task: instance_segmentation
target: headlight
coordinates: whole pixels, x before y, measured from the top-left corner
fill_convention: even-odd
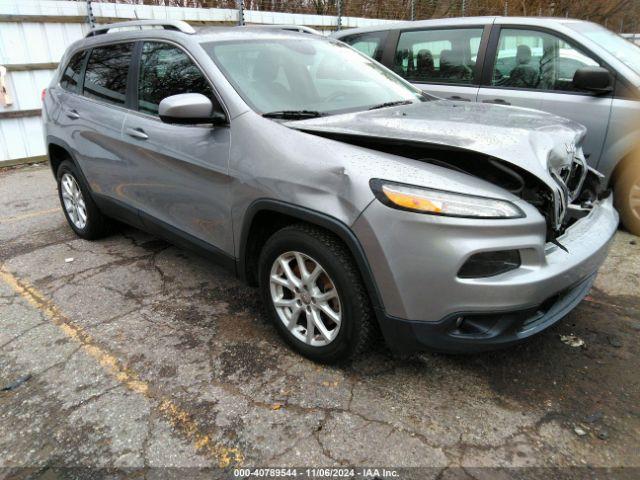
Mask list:
[[[369,184],[377,198],[386,205],[398,209],[430,214],[456,217],[496,219],[521,218],[525,216],[521,209],[512,203],[504,200],[457,193],[428,188],[413,186],[377,179],[372,179]]]

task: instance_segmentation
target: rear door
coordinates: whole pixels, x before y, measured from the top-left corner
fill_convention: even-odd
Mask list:
[[[98,201],[102,195],[124,201],[120,187],[128,180],[128,168],[126,158],[123,154],[124,145],[121,138],[121,132],[126,113],[126,97],[130,63],[132,58],[133,43],[120,43],[96,47],[87,52],[87,58],[81,69],[85,74],[77,74],[78,64],[70,64],[61,78],[61,88],[67,89],[62,102],[62,110],[56,121],[61,128],[63,138],[71,147],[76,158]]]
[[[228,169],[230,145],[230,128],[226,126],[169,124],[162,122],[158,116],[158,106],[163,98],[182,93],[202,93],[214,102],[219,100],[206,76],[186,51],[175,44],[161,41],[145,41],[138,44],[136,56],[139,60],[131,111],[124,122],[123,137],[128,143],[127,158],[130,163],[130,182],[126,188],[126,195],[140,211],[148,229],[159,228],[195,243],[205,244],[227,253],[233,252],[233,243],[228,195],[230,179]]]
[[[612,102],[612,94],[601,96],[577,89],[573,84],[573,77],[577,69],[588,66],[603,66],[596,57],[578,46],[572,40],[550,30],[520,25],[495,25],[492,31],[483,76],[483,85],[478,92],[478,101],[538,109],[569,118],[588,127],[583,147],[588,163],[595,167],[598,163],[606,136]]]

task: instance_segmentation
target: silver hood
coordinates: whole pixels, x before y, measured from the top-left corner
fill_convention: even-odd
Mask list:
[[[586,165],[581,147],[586,130],[582,125],[561,117],[530,109],[482,104],[435,100],[408,105],[287,122],[286,126],[307,132],[325,135],[338,140],[342,137],[352,137],[390,140],[410,143],[449,147],[480,153],[520,167],[540,178],[552,191],[556,202],[555,222],[557,227],[561,222],[568,204],[578,192],[569,192],[566,183],[576,164],[580,165],[586,176]]]
[[[454,147],[485,154],[518,166],[555,185],[548,169],[571,163],[573,154],[581,154],[581,143],[586,132],[585,127],[568,119],[530,109],[490,105],[478,103],[466,103],[437,100],[409,105],[288,122],[287,126],[305,131],[332,134],[400,140],[411,142]]]

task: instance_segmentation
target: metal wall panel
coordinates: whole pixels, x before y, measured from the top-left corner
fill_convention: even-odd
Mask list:
[[[31,157],[39,157],[45,154],[42,123],[40,117],[28,117],[24,118],[3,119],[0,122],[0,165],[10,162],[17,159],[25,159]]]
[[[53,63],[59,61],[67,46],[74,41],[83,37],[88,29],[85,25],[73,23],[46,23],[24,22],[1,22],[0,27],[0,65],[39,63]]]
[[[86,3],[82,1],[24,0],[0,0],[0,15],[28,16],[82,16],[86,15]]]
[[[0,112],[28,110],[41,109],[41,91],[48,86],[55,70],[33,70],[31,71],[11,71],[7,73],[6,83],[7,87],[13,98],[13,104],[9,106],[5,107],[0,106]]]

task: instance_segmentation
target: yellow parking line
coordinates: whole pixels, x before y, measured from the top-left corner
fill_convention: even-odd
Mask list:
[[[72,324],[56,305],[27,282],[16,277],[6,270],[4,266],[0,266],[0,278],[31,305],[39,310],[57,326],[66,336],[79,343],[85,352],[98,361],[103,368],[120,383],[130,390],[153,400],[158,400],[160,413],[179,431],[191,441],[196,451],[207,455],[215,460],[220,468],[225,468],[233,465],[240,466],[245,458],[237,447],[228,447],[214,442],[210,436],[199,431],[197,424],[189,413],[176,404],[170,399],[154,393],[148,383],[140,379],[138,374],[126,367],[114,356],[96,344],[93,338],[81,328]]]
[[[27,213],[20,215],[12,216],[10,217],[0,218],[0,224],[3,224],[15,222],[35,217],[42,216],[57,212],[61,212],[61,208],[59,207],[57,208],[35,211]]]

